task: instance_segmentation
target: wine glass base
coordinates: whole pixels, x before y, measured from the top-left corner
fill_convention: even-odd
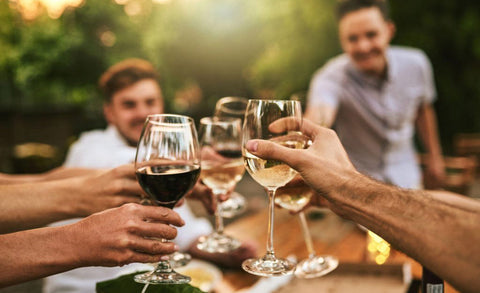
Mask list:
[[[332,256],[326,255],[321,256],[315,256],[304,260],[299,263],[298,264],[295,271],[295,276],[301,278],[307,278],[305,279],[320,277],[325,275],[331,272],[337,268],[339,262],[337,258]]]
[[[245,260],[242,264],[242,268],[247,272],[255,275],[268,277],[271,276],[275,276],[288,275],[293,273],[295,269],[296,265],[295,263],[286,259],[280,259],[276,258],[272,259],[267,259],[264,258],[260,259],[249,259]]]
[[[179,252],[175,252],[169,255],[169,262],[171,267],[174,268],[182,267],[186,265],[190,262],[192,258],[190,254],[186,253]]]
[[[211,253],[227,253],[233,251],[237,249],[242,245],[240,241],[229,236],[224,234],[212,233],[211,235],[205,236],[200,237],[197,244],[197,248],[203,251]]]
[[[149,284],[185,284],[190,282],[191,278],[173,271],[166,273],[162,273],[154,271],[155,272],[151,272],[135,275],[133,280],[138,283]]]
[[[221,211],[220,215],[224,218],[232,218],[242,213],[246,210],[247,203],[245,197],[240,194],[236,192],[233,192],[230,196],[230,198],[225,201],[221,202]]]

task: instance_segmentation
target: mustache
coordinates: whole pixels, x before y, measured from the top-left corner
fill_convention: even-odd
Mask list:
[[[353,55],[355,59],[364,59],[373,55],[373,56],[377,56],[381,54],[381,51],[377,49],[373,49],[366,53],[354,53]]]
[[[142,120],[139,119],[132,121],[130,124],[131,127],[143,126],[145,122],[145,120]]]

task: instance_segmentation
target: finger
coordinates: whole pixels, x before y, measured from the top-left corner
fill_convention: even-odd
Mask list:
[[[155,238],[174,239],[177,235],[177,229],[168,225],[168,224],[157,222],[145,222],[138,226],[136,234],[139,235],[146,237]]]
[[[155,263],[159,262],[165,258],[165,255],[175,252],[175,250],[171,251],[173,252],[168,252],[164,254],[160,254],[154,255],[149,254],[138,251],[139,252],[134,252],[132,258],[131,257],[131,262],[144,263]]]
[[[279,133],[291,131],[300,131],[302,123],[302,119],[301,118],[293,117],[284,117],[286,118],[281,118],[276,120],[270,124],[268,128],[271,132],[275,133]]]
[[[112,170],[116,176],[123,178],[129,178],[134,179],[136,178],[134,165],[132,164],[125,164],[127,165],[122,165],[118,167],[117,167]]]
[[[144,206],[136,204],[128,204],[127,207],[134,209],[133,213],[140,215],[144,220],[149,219],[153,222],[162,222],[170,224],[179,227],[184,225],[185,223],[178,214],[174,211],[168,208],[155,206]]]
[[[298,158],[302,156],[299,152],[303,151],[302,150],[287,148],[273,142],[264,140],[249,140],[246,145],[246,149],[251,153],[263,159],[268,159],[279,160],[285,163],[295,168]]]
[[[163,255],[172,253],[178,250],[178,246],[172,242],[164,242],[160,240],[151,239],[145,238],[139,238],[132,245],[132,249],[138,252],[151,255]]]

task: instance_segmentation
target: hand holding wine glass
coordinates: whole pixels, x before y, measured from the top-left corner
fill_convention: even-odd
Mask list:
[[[269,198],[269,208],[267,250],[265,257],[257,259],[249,259],[243,262],[242,266],[244,270],[255,275],[266,276],[291,274],[295,268],[295,263],[285,259],[277,258],[274,251],[273,238],[274,202],[276,189],[286,184],[295,177],[296,172],[287,165],[279,161],[273,160],[264,160],[250,153],[245,147],[248,141],[255,139],[264,139],[285,146],[293,148],[304,148],[306,141],[299,133],[302,119],[302,111],[299,101],[269,100],[249,100],[246,111],[243,132],[243,154],[247,170],[254,180],[266,188]]]
[[[150,197],[152,204],[172,209],[179,200],[194,187],[200,173],[200,156],[197,135],[193,119],[187,116],[163,114],[148,116],[137,148],[135,163],[137,178],[141,186]],[[168,261],[160,261],[154,271],[134,276],[136,282],[148,284],[173,284],[188,283],[191,278],[177,273],[172,269]]]

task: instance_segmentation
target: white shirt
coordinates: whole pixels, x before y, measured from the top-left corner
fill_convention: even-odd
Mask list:
[[[321,104],[329,105],[337,110],[337,115],[334,123],[334,127],[352,162],[359,171],[380,180],[406,188],[421,188],[421,173],[416,160],[416,153],[413,139],[414,131],[414,124],[419,107],[423,104],[432,103],[436,95],[431,66],[427,56],[420,50],[411,48],[392,46],[387,50],[387,80],[382,80],[368,76],[356,69],[349,57],[343,54],[329,61],[326,65],[316,72],[311,81],[308,96],[308,103],[313,106]]]
[[[136,149],[128,145],[113,125],[104,130],[96,130],[83,133],[80,137],[78,141],[74,143],[70,149],[64,164],[65,167],[106,168],[113,168],[125,164],[134,162]],[[141,264],[132,264],[122,267],[92,267],[75,269],[67,272],[51,276],[45,279],[43,290],[44,293],[90,293],[95,292],[95,287],[97,282],[114,278],[122,274],[139,270],[148,270],[152,268]],[[180,247],[180,250],[185,250],[200,236],[212,233],[212,228],[208,220],[195,217],[189,207],[185,204],[180,207],[175,209],[186,223],[184,227],[178,228],[178,235],[175,239],[175,243]],[[72,219],[51,224],[54,226],[61,226],[73,223],[80,219]]]

